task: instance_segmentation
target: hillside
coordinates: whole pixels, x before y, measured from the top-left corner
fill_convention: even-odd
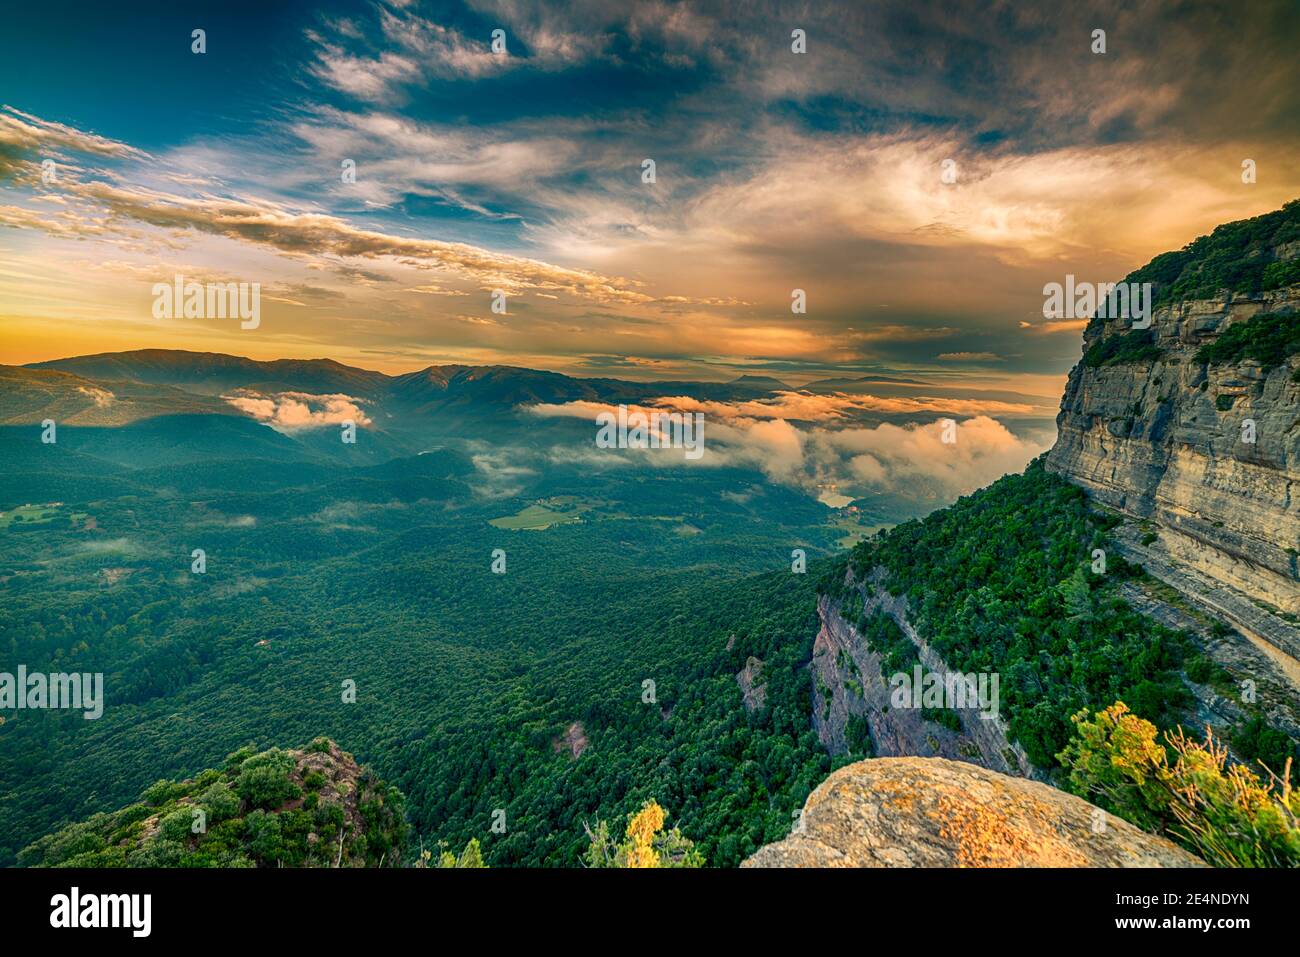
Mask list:
[[[221,769],[211,769],[181,781],[158,781],[145,790],[137,803],[72,824],[33,843],[17,855],[20,866],[47,867],[352,867],[400,866],[406,848],[407,828],[402,794],[359,766],[333,742],[321,737],[303,749],[257,751],[250,746],[230,754]]]

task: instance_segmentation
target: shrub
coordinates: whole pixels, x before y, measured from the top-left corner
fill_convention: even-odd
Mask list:
[[[1300,793],[1292,791],[1287,780],[1291,763],[1288,757],[1281,778],[1269,774],[1267,782],[1242,765],[1228,765],[1226,750],[1208,732],[1203,743],[1188,738],[1180,728],[1164,734],[1165,744],[1158,743],[1156,726],[1130,713],[1124,702],[1117,702],[1093,716],[1083,709],[1072,717],[1077,734],[1058,757],[1069,772],[1069,785],[1076,794],[1096,799],[1113,812],[1148,831],[1165,834],[1216,866],[1300,866]]]
[[[1275,774],[1280,773],[1295,756],[1296,744],[1285,733],[1269,726],[1260,715],[1255,715],[1237,727],[1231,737],[1231,744],[1238,755],[1256,767]]]
[[[192,835],[192,824],[194,820],[194,808],[190,806],[183,806],[164,816],[159,823],[159,833],[164,840],[178,842],[188,841]]]
[[[1200,654],[1196,654],[1189,657],[1185,664],[1185,670],[1189,679],[1198,684],[1211,684],[1231,681],[1231,674],[1216,662],[1207,656]]]
[[[608,825],[598,820],[594,830],[583,824],[591,844],[583,858],[588,867],[644,868],[698,868],[704,865],[703,856],[695,849],[692,841],[683,837],[677,828],[663,833],[666,815],[662,807],[655,801],[651,800],[642,805],[641,810],[629,816],[624,843],[615,844],[609,833]]]
[[[159,780],[144,790],[141,798],[143,802],[156,807],[166,803],[184,793],[184,786],[179,783],[166,780]]]
[[[198,800],[204,808],[210,822],[213,823],[231,818],[237,815],[240,809],[240,800],[238,796],[225,782],[219,782],[211,786],[201,793]]]
[[[1289,356],[1300,354],[1300,319],[1293,313],[1261,313],[1230,326],[1214,341],[1203,346],[1196,354],[1196,361],[1210,365],[1230,364],[1249,358],[1258,361],[1266,372],[1283,363]]]
[[[299,796],[300,792],[288,777],[294,766],[293,758],[283,751],[273,749],[246,759],[242,764],[238,783],[239,795],[253,808],[277,808],[286,801]]]

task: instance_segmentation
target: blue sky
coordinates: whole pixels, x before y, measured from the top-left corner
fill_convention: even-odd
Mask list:
[[[798,380],[883,369],[1052,397],[1079,350],[1079,325],[1042,320],[1042,285],[1070,274],[1107,281],[1221,223],[1273,209],[1300,193],[1297,25],[1293,3],[1010,4],[379,3],[116,4],[24,5],[8,13],[0,54],[0,282],[1,362],[149,346],[232,352],[260,357],[324,355],[391,372],[440,362],[507,363],[584,373],[720,379],[764,371]],[[199,280],[260,282],[266,318],[257,329],[153,319],[149,289],[179,272]],[[790,313],[792,289],[808,292],[808,313]],[[1240,182],[1242,159],[1258,162],[1258,182]],[[207,53],[190,52],[194,28],[206,30]],[[791,51],[791,30],[806,31],[807,53]],[[490,311],[494,289],[508,295],[507,314]],[[41,181],[44,159],[58,163],[58,182]],[[642,182],[643,159],[655,159],[657,182]],[[1107,52],[1092,52],[1095,28],[1106,29]],[[940,179],[945,159],[956,163],[956,182]],[[340,179],[347,159],[356,162],[356,183]],[[490,49],[495,29],[504,30],[505,52]]]

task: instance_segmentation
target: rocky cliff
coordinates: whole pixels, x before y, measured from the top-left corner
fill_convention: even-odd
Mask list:
[[[1165,839],[1149,835],[1081,799],[1036,782],[1010,777],[974,765],[937,758],[883,758],[854,763],[835,772],[810,795],[794,832],[785,840],[763,847],[743,863],[742,867],[1205,867],[1203,862]]]
[[[1082,361],[1071,372],[1058,419],[1058,439],[1047,459],[1048,468],[1087,488],[1098,501],[1151,524],[1147,535],[1171,558],[1285,612],[1300,613],[1300,578],[1297,574],[1297,549],[1300,545],[1300,383],[1295,379],[1295,357],[1268,369],[1251,357],[1214,366],[1198,360],[1201,349],[1257,314],[1292,313],[1300,302],[1300,289],[1294,288],[1267,293],[1223,295],[1214,299],[1166,304],[1155,311],[1149,337],[1156,354],[1140,361],[1093,365]],[[1091,351],[1106,339],[1129,335],[1124,321],[1091,324],[1083,346]]]

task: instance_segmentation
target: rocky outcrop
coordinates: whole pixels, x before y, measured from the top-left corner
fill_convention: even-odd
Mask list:
[[[742,692],[743,704],[747,712],[753,712],[764,707],[766,698],[766,686],[763,674],[763,661],[751,655],[747,660],[745,666],[737,675],[737,680]]]
[[[579,721],[574,721],[568,725],[564,734],[552,741],[553,750],[559,753],[567,752],[571,760],[578,760],[590,744],[583,724]]]
[[[881,656],[845,615],[844,602],[822,595],[818,604],[820,625],[809,666],[814,677],[813,724],[821,742],[834,755],[851,751],[848,735],[850,717],[865,719],[874,756],[938,756],[975,763],[1005,773],[1026,776],[1037,775],[1021,748],[1009,741],[1001,715],[983,716],[978,707],[948,709],[960,729],[939,723],[920,709],[892,707],[890,685],[881,671]],[[883,570],[876,570],[868,580],[856,581],[850,567],[845,579],[862,599],[862,617],[868,617],[878,611],[889,615],[912,644],[925,671],[946,674],[951,670],[910,623],[906,599],[888,594],[882,584]]]
[[[1159,359],[1095,366],[1080,362],[1070,374],[1058,420],[1058,440],[1046,459],[1047,468],[1088,489],[1095,499],[1133,518],[1150,521],[1145,538],[1175,565],[1190,568],[1285,613],[1300,614],[1300,382],[1295,381],[1295,356],[1267,372],[1254,360],[1208,366],[1194,360],[1199,349],[1257,313],[1294,311],[1300,304],[1300,291],[1292,287],[1268,293],[1223,295],[1215,300],[1177,302],[1156,309],[1150,331]],[[1092,322],[1085,334],[1085,351],[1101,339],[1128,333],[1128,321]]]
[[[1204,862],[1163,838],[1149,835],[1079,798],[1040,783],[1004,775],[970,764],[935,758],[881,758],[854,763],[835,772],[811,794],[790,837],[759,849],[742,867],[1204,867]]]

